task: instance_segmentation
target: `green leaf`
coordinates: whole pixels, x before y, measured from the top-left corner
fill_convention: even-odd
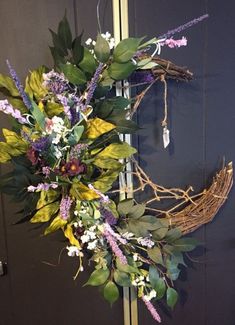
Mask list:
[[[62,56],[60,50],[59,52],[57,48],[53,47],[49,47],[50,49],[51,54],[54,60],[55,66],[59,66],[61,64],[65,64],[66,62],[66,61],[63,55]]]
[[[129,219],[128,222],[128,231],[135,234],[138,237],[147,237],[149,234],[149,232],[146,226],[147,225],[138,221],[140,220],[133,219]]]
[[[98,60],[103,63],[106,63],[109,58],[110,54],[110,49],[109,44],[99,33],[96,40],[95,48],[94,46],[94,52]]]
[[[164,264],[161,251],[160,248],[156,247],[152,247],[154,248],[148,248],[147,251],[149,258],[153,261],[158,264],[164,265]]]
[[[130,146],[128,143],[125,142],[120,144],[116,143],[113,143],[108,146],[96,156],[100,157],[111,158],[118,159],[127,158],[136,153],[136,149]]]
[[[172,288],[168,287],[170,288],[167,288],[167,305],[171,308],[173,309],[178,299],[178,294],[176,290]]]
[[[153,231],[154,230],[159,228],[159,219],[158,219],[154,216],[149,215],[145,215],[139,219],[139,223],[140,221],[142,225],[146,227],[146,229]]]
[[[0,74],[0,88],[4,88],[8,90],[7,91],[11,94],[10,95],[14,97],[18,97],[19,96],[19,92],[18,91],[13,80],[9,77],[2,74]]]
[[[142,38],[129,38],[122,40],[115,48],[113,54],[114,61],[118,62],[119,63],[124,63],[129,61],[137,51]]]
[[[182,233],[179,228],[172,228],[174,229],[170,229],[167,233],[165,237],[166,242],[171,243],[172,243],[176,240],[180,238],[182,235]]]
[[[127,200],[120,201],[118,204],[118,211],[120,215],[127,215],[130,211],[134,204],[134,203],[133,199],[125,199]]]
[[[87,282],[84,286],[88,285],[95,286],[99,286],[105,283],[109,277],[110,273],[110,270],[108,269],[98,269],[91,273],[90,277]]]
[[[112,185],[117,178],[118,178],[120,171],[121,170],[108,170],[104,172],[95,180],[97,181],[93,182],[93,184],[96,189],[104,193],[111,189]]]
[[[42,66],[37,69],[30,72],[30,74],[26,79],[26,83],[25,90],[28,95],[32,98],[35,97],[38,101],[46,96],[47,92],[48,92],[46,88],[42,86],[43,82],[43,73],[45,73],[46,69],[44,66]]]
[[[70,27],[65,13],[63,20],[59,23],[58,30],[58,36],[62,43],[65,48],[70,49],[71,49],[72,43],[72,36]]]
[[[146,206],[143,204],[137,204],[133,206],[132,206],[128,213],[128,218],[132,218],[136,219],[140,218],[144,214]]]
[[[82,125],[76,125],[73,129],[73,130],[68,139],[69,144],[72,146],[78,143],[84,131],[84,126]]]
[[[115,120],[113,119],[108,120],[113,123],[116,124],[117,128],[116,127],[117,132],[124,134],[131,134],[137,131],[139,128],[138,126],[134,121],[130,120],[123,119],[119,120],[116,123]]]
[[[30,108],[31,113],[36,121],[40,128],[43,129],[45,128],[45,117],[46,117],[39,108],[35,102],[32,99],[30,100],[31,104],[31,110]]]
[[[112,304],[119,298],[119,291],[117,287],[114,282],[110,281],[109,281],[104,288],[104,297],[106,300]]]
[[[78,65],[82,60],[84,56],[84,48],[81,44],[81,40],[82,36],[83,33],[81,34],[77,37],[75,39],[73,42],[72,48],[73,58],[76,65]]]
[[[126,273],[119,270],[115,270],[114,273],[114,279],[117,284],[123,287],[130,287],[131,285],[131,283],[130,276]]]
[[[164,280],[163,278],[159,278],[156,282],[156,286],[154,288],[157,294],[157,298],[159,299],[163,298],[163,297],[165,294],[166,289],[166,285]]]
[[[47,101],[45,109],[45,111],[48,117],[51,118],[56,115],[57,117],[60,113],[64,112],[64,108],[61,104],[53,102]]]
[[[167,271],[167,275],[171,280],[175,281],[178,277],[180,273],[180,268],[179,270],[177,264],[175,264],[174,260],[173,260],[169,258],[168,258],[166,262]]]
[[[159,273],[156,267],[152,265],[150,265],[149,270],[149,279],[150,283],[154,289],[155,287],[156,289],[157,282],[159,279]]]
[[[182,252],[186,252],[191,251],[198,245],[198,241],[194,238],[183,238],[176,240],[173,244],[176,249]]]
[[[94,73],[97,67],[97,62],[94,57],[90,52],[88,49],[84,48],[84,55],[82,60],[79,64],[79,66],[82,70],[91,74],[95,74]]]
[[[120,110],[124,109],[130,104],[130,100],[127,99],[121,96],[117,96],[112,98],[103,100],[97,110],[97,113],[100,118],[107,118],[113,111],[114,110],[118,110],[118,114]]]
[[[135,71],[136,69],[136,65],[131,62],[123,63],[119,63],[115,62],[111,64],[108,70],[109,76],[115,80],[120,80],[127,79],[129,75]]]
[[[179,264],[183,264],[181,265],[187,266],[184,261],[184,258],[182,253],[180,252],[174,252],[172,256],[171,254],[171,260],[174,264],[178,265]]]
[[[159,240],[163,239],[168,231],[169,225],[169,221],[166,219],[157,219],[159,224],[159,227],[155,230],[152,232],[153,239],[155,240]]]
[[[60,38],[53,30],[49,29],[49,30],[51,33],[54,47],[56,50],[56,51],[60,57],[63,57],[67,55],[68,53],[66,48],[63,42]]]
[[[56,202],[49,204],[45,206],[36,212],[36,213],[30,220],[31,223],[46,222],[50,220],[57,212],[59,208],[59,202]]]
[[[125,264],[121,263],[120,259],[118,257],[116,260],[116,265],[118,270],[123,272],[131,274],[132,273],[138,273],[138,274],[140,273],[138,268],[130,265],[129,264]]]
[[[76,85],[81,85],[87,82],[87,80],[85,74],[78,68],[75,65],[68,63],[64,64],[60,64],[60,68],[61,70],[69,81],[70,82]]]
[[[95,158],[95,160],[93,162],[94,165],[103,169],[120,169],[122,166],[122,164],[116,160],[111,158]]]
[[[49,234],[58,230],[59,229],[64,227],[67,222],[67,220],[63,220],[60,216],[57,216],[47,228],[45,229],[44,234],[45,235]]]
[[[60,193],[54,190],[51,190],[51,189],[47,191],[41,191],[40,193],[40,197],[37,203],[36,209],[37,207],[38,211],[40,209],[46,205],[53,202],[58,199],[58,198],[60,195]]]

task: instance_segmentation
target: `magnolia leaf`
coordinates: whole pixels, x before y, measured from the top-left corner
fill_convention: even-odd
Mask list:
[[[61,64],[60,67],[61,70],[69,81],[74,84],[77,85],[83,85],[87,80],[85,75],[79,68],[72,64],[68,63],[64,64]]]
[[[23,140],[21,136],[20,136],[16,133],[13,131],[4,128],[3,127],[2,132],[6,140],[7,144],[8,144],[12,147],[16,148],[23,153],[27,151],[28,147],[28,146],[27,142]]]
[[[173,309],[178,299],[178,295],[177,291],[173,288],[168,287],[167,290],[167,305],[171,308]]]
[[[110,158],[102,158],[96,157],[93,162],[94,165],[103,169],[120,169],[123,165],[121,163],[114,159]]]
[[[81,40],[83,33],[81,33],[78,37],[77,36],[73,42],[72,47],[73,58],[76,65],[78,65],[81,60],[83,59],[84,53],[84,48],[81,44]]]
[[[71,187],[70,191],[70,195],[75,198],[81,200],[86,200],[88,201],[93,200],[99,198],[99,196],[96,192],[91,189],[90,190],[87,186],[80,182],[74,182]]]
[[[56,115],[57,116],[63,112],[64,112],[64,108],[61,104],[53,102],[47,101],[45,108],[45,112],[48,117],[51,118]]]
[[[64,220],[59,216],[58,215],[46,229],[45,228],[44,235],[46,235],[56,231],[61,228],[62,228],[66,225],[67,221],[68,220]]]
[[[72,45],[72,35],[68,20],[67,21],[66,12],[62,21],[60,21],[58,28],[58,36],[63,44],[64,47],[68,49],[71,49]]]
[[[46,222],[50,220],[57,212],[59,208],[59,202],[56,202],[49,204],[45,206],[36,212],[36,213],[30,220],[31,223]]]
[[[95,119],[90,119],[87,123],[87,127],[86,136],[90,139],[95,139],[99,137],[99,136],[108,132],[114,129],[116,126],[99,118],[93,118]]]
[[[105,119],[114,111],[112,110],[117,110],[119,115],[121,109],[122,110],[124,109],[130,104],[130,100],[127,99],[121,96],[117,96],[115,97],[106,99],[102,101],[100,106],[98,108],[97,112],[98,116],[104,119]]]
[[[142,38],[129,38],[122,40],[115,48],[113,54],[114,61],[121,63],[123,63],[127,62],[132,59],[132,58],[137,51]]]
[[[157,283],[157,282],[159,279],[159,273],[156,267],[152,265],[150,265],[149,270],[149,280],[151,285],[155,290]]]
[[[106,63],[109,58],[110,54],[110,49],[109,44],[99,33],[96,40],[95,48],[94,46],[94,52],[98,60],[103,63]]]
[[[94,73],[97,67],[97,62],[94,57],[87,48],[84,48],[84,53],[82,61],[79,63],[79,67],[84,71],[89,73],[92,74]]]
[[[100,175],[95,182],[93,182],[94,187],[98,190],[104,193],[108,191],[112,186],[113,182],[116,180],[119,175],[120,170],[108,170]]]
[[[100,157],[111,158],[118,159],[127,158],[136,153],[136,149],[130,146],[128,143],[125,142],[120,144],[116,143],[111,144],[108,146],[96,156]]]
[[[47,191],[41,191],[40,193],[40,197],[37,203],[36,209],[40,209],[46,205],[53,202],[58,199],[58,198],[60,195],[60,193],[54,190],[51,190],[51,189]]]
[[[108,69],[109,76],[115,80],[120,80],[127,79],[129,75],[135,71],[136,69],[136,65],[131,62],[123,63],[121,63],[113,62]]]
[[[108,269],[98,269],[91,273],[90,277],[87,282],[84,286],[88,285],[95,286],[99,286],[105,283],[109,277],[110,273],[110,270]]]
[[[75,237],[73,233],[73,229],[71,225],[69,223],[66,227],[66,229],[64,229],[64,234],[65,236],[69,241],[72,246],[76,246],[76,247],[80,248],[80,245],[78,241]]]
[[[130,276],[126,273],[119,270],[115,270],[114,273],[114,279],[117,284],[123,287],[130,287],[131,285],[131,281]]]
[[[118,288],[115,284],[114,282],[110,281],[109,281],[104,288],[104,298],[109,302],[111,303],[109,304],[113,304],[119,297],[119,292]]]
[[[15,97],[19,97],[19,93],[18,90],[15,85],[14,81],[9,77],[2,74],[0,74],[0,88],[4,88],[7,89],[11,96]]]
[[[148,248],[147,250],[148,256],[151,257],[149,258],[155,262],[155,263],[160,264],[164,266],[164,264],[161,251],[160,248],[156,247],[152,247],[154,248]]]

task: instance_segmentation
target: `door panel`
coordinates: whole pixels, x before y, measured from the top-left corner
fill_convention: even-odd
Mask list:
[[[174,37],[179,38],[185,35],[188,39],[188,46],[177,50],[163,48],[161,57],[171,60],[179,65],[186,66],[194,73],[194,79],[191,83],[168,82],[169,125],[171,133],[171,143],[168,150],[163,149],[161,130],[161,122],[163,118],[163,85],[159,82],[149,91],[140,108],[137,116],[140,126],[144,128],[137,139],[141,156],[141,164],[152,178],[160,184],[167,186],[179,186],[184,188],[190,184],[197,192],[212,182],[212,177],[222,165],[224,154],[227,162],[235,158],[234,145],[234,130],[235,116],[233,106],[233,93],[234,83],[233,78],[235,45],[228,40],[233,39],[235,30],[234,13],[235,6],[233,1],[226,1],[222,10],[220,1],[191,1],[185,0],[173,1],[135,0],[130,0],[130,24],[132,35],[138,36],[147,35],[151,37],[160,35],[186,22],[207,12],[211,15],[207,20]],[[180,291],[180,300],[173,313],[169,312],[160,303],[158,308],[163,316],[163,323],[167,324],[198,325],[234,325],[234,316],[235,312],[234,297],[235,288],[233,280],[235,264],[234,251],[234,233],[235,223],[234,214],[235,206],[233,189],[228,201],[220,211],[213,222],[195,232],[194,236],[206,244],[203,248],[199,248],[191,256],[199,262],[191,264],[182,275],[175,285]],[[140,302],[139,304],[140,324],[155,324]],[[223,46],[219,46],[219,40],[223,40]]]

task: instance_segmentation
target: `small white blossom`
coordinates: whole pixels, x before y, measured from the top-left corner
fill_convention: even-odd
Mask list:
[[[85,43],[85,44],[89,46],[90,44],[91,46],[92,40],[91,38],[90,38],[88,38]]]
[[[59,147],[54,146],[54,154],[57,159],[60,159],[62,157],[62,153],[61,152],[58,148]]]
[[[139,254],[135,253],[133,255],[133,260],[136,261],[138,260],[138,255]]]
[[[68,256],[72,257],[77,256],[81,256],[82,253],[80,251],[77,246],[67,246],[66,248],[68,251]]]
[[[86,243],[89,242],[90,238],[87,234],[85,234],[81,236],[81,239],[82,243]]]
[[[138,239],[137,237],[137,242],[141,245],[146,247],[151,248],[153,247],[155,243],[149,238],[145,237],[147,238],[140,237]]]
[[[96,248],[98,241],[99,240],[95,240],[93,241],[88,243],[87,249],[92,250],[94,250]]]
[[[151,301],[152,299],[156,297],[156,291],[155,290],[151,290],[149,294],[144,296],[147,301]]]
[[[130,232],[126,232],[122,234],[122,237],[126,238],[128,240],[132,238],[133,236],[134,238],[134,234]]]

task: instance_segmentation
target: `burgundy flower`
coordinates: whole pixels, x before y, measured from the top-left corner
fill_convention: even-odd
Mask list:
[[[37,164],[39,159],[39,155],[38,152],[31,147],[32,148],[29,148],[26,154],[28,159],[31,161],[32,165],[36,165]]]
[[[73,159],[66,163],[64,162],[63,161],[59,169],[56,170],[56,172],[64,176],[75,176],[77,175],[86,173],[87,169],[85,164],[83,163],[78,159],[73,158]]]

